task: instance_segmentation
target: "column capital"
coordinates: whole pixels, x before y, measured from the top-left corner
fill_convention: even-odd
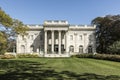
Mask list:
[[[51,30],[51,32],[54,32],[56,30]]]
[[[62,32],[62,30],[58,30],[58,32]]]
[[[44,32],[48,32],[48,30],[44,30]]]

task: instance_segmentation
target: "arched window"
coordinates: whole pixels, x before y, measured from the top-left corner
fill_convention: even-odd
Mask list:
[[[88,53],[92,53],[92,46],[88,46]]]
[[[69,48],[71,48],[69,50],[70,52],[74,52],[74,46],[71,45]]]
[[[30,52],[33,53],[34,51],[34,46],[32,44],[30,47]]]
[[[83,46],[81,44],[79,47],[79,53],[83,53]]]
[[[21,53],[25,53],[25,46],[23,45],[21,45]]]

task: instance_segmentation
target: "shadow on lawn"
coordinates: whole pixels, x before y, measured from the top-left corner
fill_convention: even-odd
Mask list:
[[[73,72],[68,71],[56,72],[53,68],[49,67],[46,67],[46,64],[44,63],[31,62],[27,61],[13,60],[1,60],[0,63],[0,70],[3,70],[1,71],[0,71],[1,75],[0,73],[0,80],[45,80],[49,79],[54,80],[67,80],[65,79],[70,80],[120,80],[120,76],[111,75],[109,76],[99,75],[90,73],[78,74],[77,74]]]

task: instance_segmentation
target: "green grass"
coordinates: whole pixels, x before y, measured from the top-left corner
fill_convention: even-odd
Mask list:
[[[22,58],[20,59],[4,60],[0,60],[0,79],[5,80],[67,80],[65,79],[70,80],[120,80],[120,63],[118,62],[109,61],[101,60],[91,59],[85,58]]]

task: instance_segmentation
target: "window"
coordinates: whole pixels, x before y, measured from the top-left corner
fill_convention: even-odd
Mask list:
[[[89,35],[89,39],[91,42],[93,38],[92,35]]]
[[[22,40],[25,40],[25,38],[23,34],[22,36]]]
[[[40,40],[43,40],[42,35],[40,35]]]
[[[51,53],[51,45],[48,45],[48,52]]]
[[[82,35],[79,35],[79,40],[82,40]]]
[[[30,52],[33,53],[34,51],[34,46],[32,44],[30,47]]]
[[[30,36],[28,34],[28,39],[30,39]]]
[[[73,35],[70,35],[70,40],[73,40]]]
[[[37,33],[34,34],[36,38],[38,35]]]
[[[88,53],[92,53],[92,46],[88,46]]]
[[[34,39],[32,34],[31,36],[31,40],[33,40]]]
[[[25,46],[23,45],[21,45],[21,53],[25,53]]]
[[[79,53],[83,53],[83,46],[81,44],[79,47]]]
[[[92,38],[92,35],[89,35],[89,39],[91,42]]]
[[[69,50],[70,52],[74,52],[74,46],[71,45]]]

